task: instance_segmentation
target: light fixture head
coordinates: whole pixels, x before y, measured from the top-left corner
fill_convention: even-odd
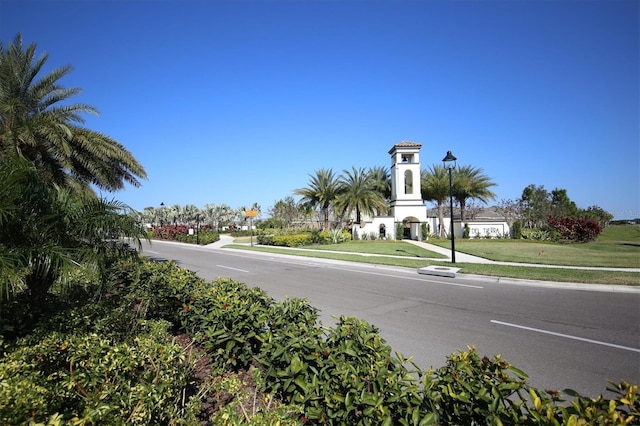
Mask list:
[[[452,153],[451,151],[447,151],[446,157],[441,161],[446,162],[456,161],[457,159]]]
[[[446,157],[442,159],[443,163],[447,168],[447,163],[451,163],[452,162],[454,163],[453,165],[449,165],[449,167],[455,167],[455,162],[456,162],[457,158],[453,155],[451,151],[447,151]]]

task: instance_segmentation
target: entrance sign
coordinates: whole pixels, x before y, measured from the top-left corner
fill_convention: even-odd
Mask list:
[[[258,215],[258,211],[256,210],[245,210],[244,213],[245,217],[249,218],[249,220],[250,224],[249,224],[251,239],[251,246],[253,246],[253,230],[252,219]]]

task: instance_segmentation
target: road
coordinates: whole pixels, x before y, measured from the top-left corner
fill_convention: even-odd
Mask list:
[[[153,245],[144,247],[143,254],[158,260],[171,259],[207,280],[227,276],[253,287],[260,287],[276,300],[292,297],[306,298],[321,311],[320,321],[327,326],[334,324],[333,316],[355,316],[375,325],[393,350],[411,357],[422,369],[444,366],[447,355],[472,345],[483,355],[501,354],[505,360],[529,374],[531,385],[545,389],[561,390],[569,387],[585,395],[594,397],[605,392],[608,379],[616,381],[623,379],[633,384],[640,384],[640,292],[606,292],[532,284],[525,285],[479,277],[442,278],[420,275],[414,269],[385,267],[226,249],[214,249],[153,240]]]

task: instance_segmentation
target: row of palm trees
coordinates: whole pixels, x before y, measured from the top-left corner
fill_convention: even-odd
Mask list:
[[[361,219],[361,214],[385,214],[389,208],[388,199],[391,193],[391,187],[388,171],[380,167],[367,169],[352,167],[352,170],[345,170],[343,175],[339,176],[331,169],[321,169],[310,175],[310,180],[306,187],[294,190],[294,194],[301,196],[300,204],[310,210],[319,209],[323,219],[324,228],[329,229],[330,213],[334,212],[339,217],[349,216],[355,211],[357,224]]]
[[[193,204],[181,205],[178,204],[167,206],[162,203],[157,207],[150,206],[143,209],[139,214],[139,220],[145,224],[158,225],[192,225],[196,223],[205,223],[211,225],[213,229],[217,231],[226,225],[234,224],[244,219],[246,210],[253,210],[260,212],[261,208],[256,202],[250,207],[245,207],[233,208],[225,204],[206,204],[202,210]]]
[[[331,211],[338,218],[350,217],[355,211],[355,223],[361,223],[361,214],[372,215],[383,215],[388,213],[391,194],[391,180],[389,171],[384,167],[379,166],[367,169],[352,167],[352,170],[344,170],[342,175],[336,174],[332,169],[322,168],[309,175],[308,186],[294,190],[295,195],[301,196],[300,202],[308,208],[318,209],[321,213],[325,230],[329,228]],[[495,184],[484,174],[482,169],[470,166],[459,166],[452,170],[452,194],[459,207],[462,221],[466,221],[466,206],[471,199],[486,203],[497,196],[490,190]],[[421,200],[434,202],[438,211],[439,223],[442,224],[444,219],[444,208],[449,198],[450,190],[448,168],[437,164],[421,171]],[[440,235],[445,235],[441,225]]]
[[[131,214],[131,209],[117,201],[98,198],[94,189],[113,191],[123,188],[125,183],[136,186],[147,176],[144,168],[123,145],[105,135],[82,126],[85,114],[98,114],[96,109],[84,103],[73,103],[72,98],[81,92],[79,88],[64,88],[60,80],[69,74],[71,67],[65,66],[43,74],[48,58],[47,54],[36,57],[36,44],[24,46],[19,33],[9,45],[0,44],[0,298],[12,297],[26,289],[31,309],[36,312],[42,308],[50,286],[79,269],[102,275],[107,258],[130,252],[120,239],[107,237],[131,237],[138,245],[144,234],[141,226]]]

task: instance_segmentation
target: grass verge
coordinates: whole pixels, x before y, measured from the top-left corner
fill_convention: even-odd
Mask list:
[[[547,281],[640,286],[640,273],[628,272],[550,268],[482,264],[458,263],[455,265],[463,269],[459,273],[475,274],[499,277]],[[395,254],[381,253],[378,246],[374,249],[377,253],[368,252],[373,242],[359,242],[367,244],[356,244],[362,250],[358,253],[341,250],[348,246],[355,247],[351,242],[333,246],[316,246],[312,249],[294,249],[265,246],[250,246],[233,244],[224,247],[273,253],[348,261],[364,263],[413,268],[419,268],[431,265],[444,266],[451,266],[449,262],[419,259],[414,256],[398,255],[397,248],[387,247]],[[428,254],[423,257],[435,257],[433,252],[422,249]],[[396,242],[405,246],[416,247],[408,243]],[[326,250],[339,250],[339,253]]]
[[[632,268],[640,268],[640,244],[626,242],[606,241],[581,244],[560,244],[556,243],[516,240],[470,240],[463,239],[455,241],[457,251],[497,261],[568,266]],[[430,243],[446,248],[450,248],[450,240],[431,240]]]

